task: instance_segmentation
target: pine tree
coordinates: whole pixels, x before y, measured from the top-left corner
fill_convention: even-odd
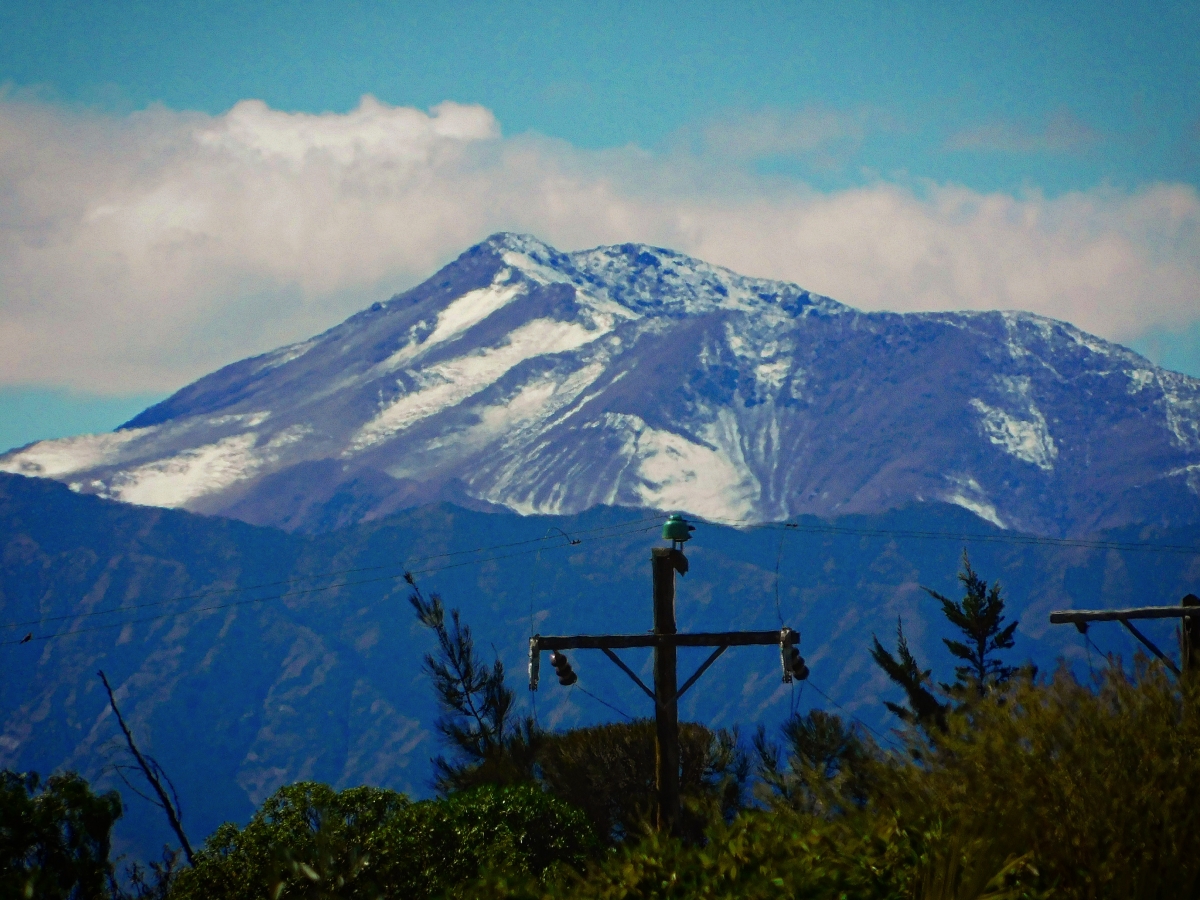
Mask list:
[[[1004,665],[997,655],[999,651],[1012,648],[1014,644],[1014,634],[1018,621],[1004,626],[1004,603],[998,581],[990,586],[975,573],[965,549],[962,558],[962,570],[957,577],[966,590],[962,601],[954,601],[928,588],[922,588],[941,603],[944,616],[965,636],[963,641],[944,639],[947,649],[964,664],[956,667],[957,684],[953,686],[942,685],[948,691],[972,691],[982,698],[991,687],[1004,684],[1019,670],[1015,667]]]
[[[877,637],[873,636],[872,657],[892,681],[905,691],[909,704],[907,708],[890,702],[885,702],[886,707],[904,721],[927,727],[931,725],[944,729],[947,706],[941,703],[926,686],[930,679],[931,669],[922,670],[910,650],[902,628],[902,621],[898,619],[897,630],[897,653],[895,657],[881,645]]]
[[[409,599],[421,624],[435,632],[438,643],[437,652],[424,655],[424,667],[432,680],[442,714],[436,725],[444,740],[457,752],[458,760],[434,759],[435,785],[444,794],[485,784],[503,785],[532,780],[535,755],[544,737],[530,717],[513,722],[514,692],[506,686],[504,666],[498,658],[489,666],[476,655],[470,627],[461,621],[458,609],[449,610],[449,624],[441,597],[435,593],[426,600],[410,573],[404,576],[411,589]]]

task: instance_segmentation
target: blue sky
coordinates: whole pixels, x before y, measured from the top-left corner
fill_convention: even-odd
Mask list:
[[[1192,263],[1200,241],[1194,201],[1200,184],[1200,4],[462,3],[0,3],[0,79],[6,116],[0,140],[0,217],[31,254],[0,256],[0,322],[31,349],[61,333],[62,359],[43,351],[0,372],[0,446],[120,424],[138,406],[221,364],[328,326],[358,305],[412,284],[496,225],[523,227],[565,246],[621,238],[658,240],[756,274],[789,278],[863,308],[948,308],[1016,304],[1067,319],[1200,376],[1200,286]],[[325,247],[357,272],[340,278],[314,275],[264,237],[245,254],[175,256],[168,286],[155,294],[135,265],[109,265],[114,253],[140,259],[150,197],[203,195],[218,190],[195,174],[219,169],[213,159],[177,149],[201,128],[208,146],[251,133],[256,154],[284,139],[310,141],[292,155],[311,167],[313,148],[360,146],[380,121],[406,135],[424,124],[400,120],[396,109],[431,110],[446,101],[483,108],[470,122],[473,161],[446,184],[473,183],[469,209],[495,204],[495,215],[453,218],[458,187],[419,206],[431,224],[419,239],[398,229],[369,256],[356,256],[367,224],[408,220],[394,211],[369,210],[334,236],[292,237],[297,260]],[[941,235],[899,256],[948,259],[960,274],[941,285],[898,268],[888,247],[840,263],[853,277],[805,260],[806,234],[829,233],[856,210],[888,210],[907,234],[931,234],[958,221],[1032,268],[1008,289],[988,292],[996,273]],[[532,173],[549,169],[586,190],[570,197],[615,196],[605,211],[534,216],[496,197],[502,185],[527,178],[530,191],[548,190]],[[141,219],[124,221],[121,245],[62,237],[63,253],[47,256],[47,235],[74,235],[64,223],[136,206]],[[793,243],[756,256],[753,224],[766,206],[778,223],[809,222]],[[257,165],[228,175],[229,155],[220,171],[253,195],[276,170]],[[74,172],[85,172],[72,197],[98,184],[88,201],[42,199]],[[230,229],[212,217],[187,226],[194,245]],[[316,215],[292,208],[279,228],[324,228]],[[368,164],[341,155],[334,183]],[[707,231],[687,230],[699,211],[711,217]],[[1115,260],[1111,271],[1086,280],[1098,260]],[[1022,286],[1035,282],[1041,292],[1023,304]],[[378,99],[382,112],[360,106],[364,93]],[[1090,308],[1106,279],[1118,286]],[[854,224],[843,240],[871,240]],[[288,191],[319,178],[309,169]],[[165,231],[144,240],[159,253]],[[48,145],[47,163],[26,148]],[[238,276],[212,280],[215,265]],[[1035,258],[1039,240],[1058,248]],[[811,259],[842,259],[827,247]],[[379,173],[396,167],[376,154]]]
[[[0,18],[3,43],[0,77],[13,85],[38,87],[49,100],[130,111],[153,103],[220,114],[242,99],[255,98],[287,111],[348,111],[367,92],[390,104],[427,108],[448,99],[488,106],[510,134],[535,130],[581,147],[664,146],[689,127],[723,111],[816,105],[847,111],[872,110],[884,121],[832,183],[862,181],[864,172],[955,181],[985,190],[1033,184],[1051,193],[1106,182],[1133,185],[1160,178],[1196,183],[1200,175],[1200,5],[1193,3],[904,4],[900,3],[401,3],[48,3],[5,3]],[[954,149],[953,137],[976,131],[980,140],[972,149]]]

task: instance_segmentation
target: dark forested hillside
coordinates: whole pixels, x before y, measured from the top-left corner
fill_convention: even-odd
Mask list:
[[[420,667],[430,637],[413,620],[400,574],[410,568],[426,592],[439,591],[473,625],[479,645],[499,652],[525,702],[525,650],[530,632],[644,630],[649,627],[649,548],[657,543],[660,518],[643,510],[600,508],[567,517],[525,517],[435,505],[324,535],[305,536],[182,512],[130,506],[70,492],[57,482],[0,475],[0,619],[7,625],[0,636],[0,766],[20,769],[76,769],[102,787],[121,787],[108,765],[119,747],[96,670],[105,669],[136,735],[173,776],[183,801],[185,826],[200,840],[224,819],[242,821],[278,786],[308,777],[340,786],[374,784],[425,794],[435,752],[433,696]],[[812,684],[797,689],[780,684],[778,654],[766,648],[726,653],[682,704],[683,717],[719,726],[780,720],[792,707],[827,706],[821,691],[881,732],[890,724],[881,699],[896,699],[868,656],[871,634],[891,641],[898,615],[920,660],[946,670],[941,615],[920,584],[952,595],[964,546],[981,576],[1002,581],[1010,615],[1021,620],[1013,657],[1049,667],[1060,653],[1086,669],[1087,653],[1076,631],[1047,624],[1051,608],[1174,602],[1200,585],[1200,557],[1196,553],[1019,541],[960,508],[929,504],[881,515],[797,520],[801,528],[766,527],[742,530],[701,522],[688,551],[692,569],[679,585],[678,614],[682,629],[799,627]],[[644,697],[601,655],[580,653],[574,662],[582,687],[631,715],[647,714]],[[570,726],[620,717],[579,690],[543,682],[536,709],[544,726]],[[129,811],[118,827],[119,845],[147,857],[169,836],[158,812],[125,791]],[[1200,527],[1128,529],[1103,535],[1111,541],[1200,548]],[[1132,640],[1116,627],[1091,631],[1100,648],[1131,656]],[[1174,647],[1169,625],[1148,624],[1161,646]],[[682,653],[681,677],[700,661]],[[631,651],[626,658],[636,670],[649,662]]]

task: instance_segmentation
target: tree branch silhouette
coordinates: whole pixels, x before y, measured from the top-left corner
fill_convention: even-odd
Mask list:
[[[181,811],[176,790],[170,779],[157,761],[143,754],[136,745],[132,735],[117,705],[113,691],[102,669],[98,674],[106,690],[111,707],[116,717],[129,749],[143,775],[157,796],[157,801],[134,789],[137,793],[161,808],[167,816],[170,826],[178,838],[190,865],[194,867],[195,863],[193,850],[181,824]],[[118,766],[118,772],[127,785],[131,787]],[[170,790],[170,796],[163,785],[164,779]]]

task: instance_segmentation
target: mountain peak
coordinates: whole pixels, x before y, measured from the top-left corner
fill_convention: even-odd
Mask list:
[[[790,316],[818,313],[834,314],[849,311],[849,307],[790,283],[767,279],[748,277],[675,251],[643,244],[627,243],[571,253],[570,258],[585,283],[602,286],[610,298],[638,311],[662,311],[677,315],[701,314],[721,309],[764,314],[783,313]]]
[[[513,252],[524,254],[540,261],[549,259],[555,256],[561,256],[559,251],[532,235],[524,233],[503,231],[494,233],[471,249],[467,253],[480,249],[494,251],[498,253]]]
[[[1060,322],[1018,312],[864,313],[786,282],[749,277],[669,249],[634,242],[564,253],[529,235],[501,232],[474,246],[422,284],[307,341],[233,364],[188,386],[112,435],[44,442],[0,456],[0,470],[58,478],[80,491],[148,505],[175,506],[291,528],[322,530],[440,499],[498,505],[523,513],[573,513],[597,504],[681,510],[710,518],[753,522],[796,516],[878,512],[916,501],[950,501],[1002,526],[1061,536],[1136,522],[1170,524],[1200,520],[1200,381],[1158,369],[1138,355]]]

